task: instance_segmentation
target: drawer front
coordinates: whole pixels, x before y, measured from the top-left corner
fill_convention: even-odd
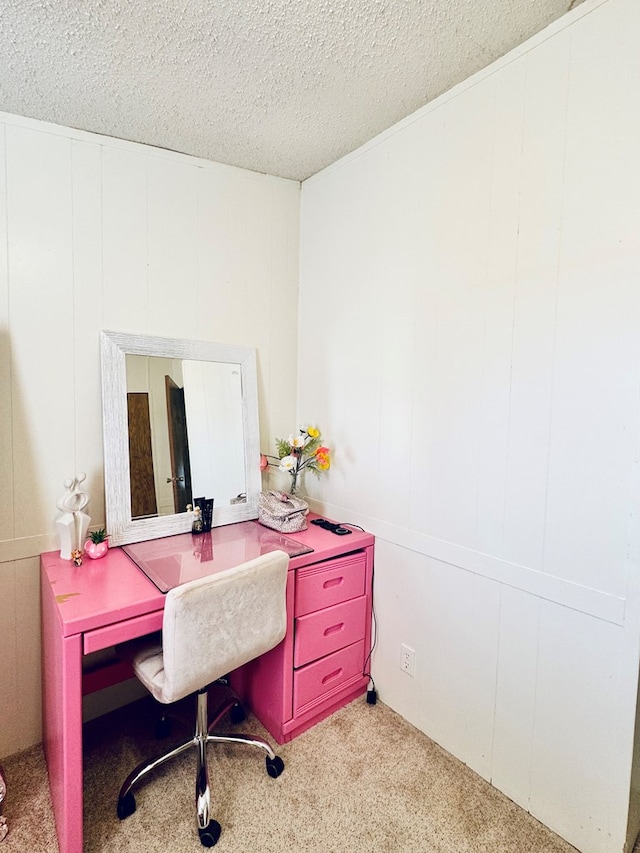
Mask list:
[[[298,571],[296,578],[295,607],[295,616],[301,616],[365,594],[366,559],[364,553],[360,552],[347,557],[329,561],[324,564],[309,567]]]
[[[107,626],[85,633],[83,639],[83,653],[88,654],[133,639],[152,633],[162,629],[163,615],[163,609],[147,614]]]
[[[294,715],[299,712],[309,703],[321,697],[325,694],[335,691],[348,681],[361,675],[364,667],[364,641],[360,641],[306,666],[294,673],[294,689],[293,693]]]
[[[295,619],[294,667],[299,667],[362,639],[365,631],[367,599],[365,595]]]

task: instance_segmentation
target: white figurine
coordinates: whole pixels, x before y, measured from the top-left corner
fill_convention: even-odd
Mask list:
[[[57,508],[63,513],[56,521],[56,525],[60,538],[60,553],[61,559],[77,561],[77,554],[82,552],[82,549],[90,522],[90,516],[83,511],[89,502],[89,495],[79,487],[86,478],[86,473],[82,473],[73,478],[64,480],[65,493],[57,502]]]

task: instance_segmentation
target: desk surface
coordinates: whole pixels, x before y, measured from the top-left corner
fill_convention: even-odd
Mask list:
[[[157,587],[163,593],[175,587],[193,580],[221,572],[275,550],[282,550],[292,558],[313,551],[310,546],[252,521],[247,521],[216,528],[211,531],[197,534],[187,533],[122,546],[123,550]]]
[[[112,548],[104,558],[96,560],[85,558],[81,567],[77,567],[70,561],[60,560],[59,551],[42,554],[42,566],[55,600],[62,636],[67,637],[164,608],[165,596],[120,548]],[[294,569],[344,553],[346,549],[357,550],[373,543],[373,535],[354,529],[350,536],[338,536],[311,523],[307,530],[284,536],[304,546],[309,552],[291,558],[290,569]],[[212,546],[215,552],[217,534],[223,539],[229,539],[228,527],[219,527],[212,530]],[[242,526],[249,525],[265,530],[258,522],[244,522]],[[237,564],[251,557],[238,555]],[[227,554],[226,562],[230,565],[231,555]],[[319,516],[311,514],[310,519]]]
[[[120,548],[113,548],[102,558],[94,561],[86,556],[81,567],[76,567],[71,561],[61,560],[58,551],[45,553],[41,557],[41,564],[54,598],[62,636],[67,637],[155,611],[164,609],[165,597],[133,563]]]

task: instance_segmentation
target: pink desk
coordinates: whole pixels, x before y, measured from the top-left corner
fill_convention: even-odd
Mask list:
[[[41,555],[43,707],[43,740],[49,775],[60,853],[83,853],[83,787],[82,734],[83,656],[161,629],[165,596],[118,547],[99,560],[86,559],[80,568],[59,559],[59,551]],[[359,555],[367,593],[363,627],[366,639],[348,647],[368,657],[370,630],[370,595],[373,558],[373,536],[356,530],[349,536],[340,537],[310,524],[309,529],[291,537],[313,548],[312,552],[291,559],[287,591],[288,629],[277,656],[263,672],[258,668],[247,670],[239,680],[239,687],[255,713],[278,740],[288,739],[367,688],[368,679],[361,673],[326,689],[323,703],[316,699],[303,705],[296,724],[293,707],[294,645],[297,573],[306,574],[304,587],[317,577],[326,584],[328,593],[335,598],[336,578],[354,560],[344,556],[352,552]],[[259,694],[258,682],[265,677],[274,678],[280,678],[280,699],[284,702],[274,715],[273,709],[265,709],[265,720],[251,702],[252,693]],[[227,567],[214,559],[207,568],[206,575]],[[307,683],[311,668],[319,662],[299,667],[306,672]],[[325,656],[344,655],[343,650]],[[216,532],[212,532],[214,553]],[[323,612],[332,613],[332,608],[326,607]],[[328,637],[336,645],[332,632]],[[352,609],[352,602],[343,605]]]

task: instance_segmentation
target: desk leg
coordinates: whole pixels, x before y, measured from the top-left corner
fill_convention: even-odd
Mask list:
[[[43,686],[43,740],[60,853],[83,853],[83,774],[82,749],[82,634],[63,638],[57,616],[51,586],[43,584],[42,593],[42,664]]]

